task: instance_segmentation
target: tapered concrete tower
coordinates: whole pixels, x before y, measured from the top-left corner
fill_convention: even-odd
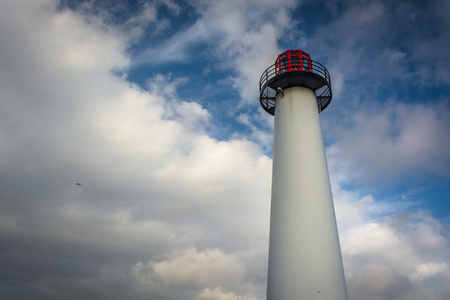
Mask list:
[[[269,254],[267,293],[267,300],[344,300],[348,299],[335,215],[326,159],[319,117],[319,113],[329,105],[332,97],[330,76],[325,67],[311,59],[309,54],[300,50],[289,50],[279,55],[274,65],[270,66],[262,75],[260,81],[260,101],[263,108],[274,117],[274,142]]]

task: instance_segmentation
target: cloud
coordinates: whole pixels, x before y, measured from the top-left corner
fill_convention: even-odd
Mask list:
[[[160,284],[164,286],[175,288],[183,288],[187,289],[195,287],[205,287],[216,286],[221,284],[228,287],[234,288],[243,281],[245,273],[245,267],[237,259],[232,256],[228,255],[217,249],[206,249],[200,252],[196,248],[186,249],[186,250],[165,255],[164,259],[157,261],[151,261],[146,264],[139,262],[133,268],[133,274],[140,283],[145,285]]]
[[[360,108],[348,117],[344,126],[347,130],[343,130],[339,126],[331,129],[339,142],[335,144],[335,148],[329,153],[332,161],[339,162],[337,167],[348,169],[356,179],[362,177],[370,180],[383,178],[389,180],[403,176],[414,178],[420,177],[426,174],[437,174],[441,176],[448,176],[448,168],[450,161],[450,157],[447,150],[450,149],[450,140],[445,132],[449,125],[450,111],[446,105],[442,103],[437,105],[410,104],[394,102],[379,104],[370,104]]]
[[[278,52],[277,41],[280,35],[289,37],[288,29],[295,23],[288,10],[296,5],[295,1],[284,1],[280,3],[252,1],[228,1],[222,2],[194,1],[192,4],[200,16],[193,25],[184,30],[179,32],[158,46],[149,48],[138,55],[134,61],[138,64],[143,63],[162,64],[170,62],[180,62],[189,61],[189,57],[192,53],[191,49],[198,44],[207,44],[211,57],[205,57],[206,62],[212,63],[217,68],[223,68],[237,73],[230,78],[234,88],[238,90],[245,105],[257,96],[257,85],[254,84],[255,78],[259,78],[264,69],[274,63],[274,58]]]
[[[295,22],[288,10],[296,6],[295,1],[284,1],[280,3],[253,1],[233,1],[231,2],[218,2],[213,4],[201,6],[202,17],[209,28],[220,34],[216,48],[216,55],[227,58],[221,61],[223,66],[237,72],[232,78],[234,88],[238,90],[245,104],[251,103],[258,93],[254,84],[254,79],[259,78],[263,71],[274,62],[274,58],[279,52],[277,42],[280,36],[289,37],[288,30]]]
[[[177,251],[166,254],[146,263],[138,262],[132,269],[132,273],[136,280],[138,287],[151,293],[154,290],[178,291],[179,296],[198,293],[197,299],[208,299],[212,300],[221,299],[257,299],[250,295],[254,291],[254,287],[246,280],[247,270],[244,264],[233,254],[226,254],[218,249],[205,249],[200,251],[195,248],[189,248],[181,251]],[[238,296],[239,292],[245,294],[244,296]]]
[[[359,199],[355,195],[338,193],[335,197],[336,209],[340,232],[340,237],[347,283],[350,299],[407,299],[420,297],[422,299],[443,299],[448,292],[444,283],[450,275],[446,259],[450,254],[448,250],[449,237],[444,227],[427,212],[421,211],[415,213],[403,211],[396,211],[394,207],[391,213],[384,216],[379,216],[375,219],[371,218],[371,211],[380,209],[376,206],[383,206],[382,202],[374,200],[372,196],[366,196]]]
[[[407,279],[389,266],[368,264],[359,269],[360,272],[350,275],[348,281],[349,294],[355,298],[363,297],[365,299],[405,299],[412,296],[411,290],[411,286]],[[353,284],[357,287],[365,286],[364,291],[359,291],[358,288],[354,288]]]
[[[6,269],[2,273],[2,294],[16,298],[42,297],[71,299],[97,295],[98,299],[125,298],[142,299],[152,295],[159,299],[166,299],[172,293],[157,288],[150,291],[136,289],[130,271],[137,261],[146,261],[195,245],[200,248],[221,247],[204,253],[190,253],[195,260],[194,269],[200,271],[202,259],[222,259],[235,266],[234,274],[241,274],[249,264],[247,288],[262,289],[265,282],[254,282],[260,271],[259,262],[266,258],[265,242],[268,232],[268,198],[270,194],[270,160],[256,144],[242,139],[219,141],[207,136],[210,114],[199,103],[182,101],[177,97],[176,88],[187,79],[155,75],[165,89],[153,87],[146,91],[114,75],[113,70],[126,67],[129,62],[126,50],[128,42],[120,32],[92,16],[86,17],[70,10],[55,11],[56,1],[47,3],[21,6],[21,1],[10,7],[15,13],[3,13],[1,33],[1,70],[0,177],[2,211],[0,215],[2,244]],[[182,257],[155,266],[161,280],[169,282],[173,264],[181,263]],[[193,285],[192,299],[204,289],[191,280],[183,284],[181,277],[170,284]],[[218,274],[211,289],[219,285],[227,287]],[[227,258],[223,251],[231,252],[237,249],[236,258]],[[13,288],[14,282],[24,282],[19,293]],[[182,295],[184,287],[172,292]]]
[[[446,273],[449,274],[448,270],[449,268],[447,263],[428,262],[428,263],[423,264],[418,266],[417,269],[416,273],[415,273],[410,277],[414,280],[422,280],[428,278],[433,277],[442,273]]]
[[[341,1],[339,6],[334,3],[323,5],[323,9],[330,13],[330,17],[327,23],[317,29],[308,40],[308,45],[314,45],[316,52],[327,58],[326,64],[328,68],[335,68],[341,72],[345,81],[351,80],[353,90],[360,81],[370,80],[371,85],[377,89],[381,89],[390,83],[389,88],[394,89],[399,88],[398,84],[406,81],[417,86],[425,87],[448,84],[449,74],[443,69],[450,64],[448,53],[442,50],[448,48],[448,19],[445,13],[449,11],[448,3],[444,1],[436,1],[429,3],[414,1],[399,1],[393,2],[379,0],[362,2]]]
[[[209,289],[209,288],[205,289],[197,298],[199,300],[256,300],[256,298],[251,296],[245,295],[247,296],[238,296],[232,292],[228,292],[224,291],[222,287],[221,288],[220,286],[213,289]]]
[[[158,46],[149,48],[141,52],[134,60],[134,64],[138,65],[143,64],[157,65],[162,64],[176,62],[184,63],[189,61],[188,53],[191,53],[193,47],[205,42],[204,41],[208,38],[211,33],[208,31],[203,22],[197,21],[193,26],[181,32],[176,33],[172,38],[165,41]]]

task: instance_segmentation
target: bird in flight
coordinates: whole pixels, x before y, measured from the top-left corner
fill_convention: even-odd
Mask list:
[[[79,182],[75,183],[75,185],[80,186],[81,186],[81,183],[77,183]]]

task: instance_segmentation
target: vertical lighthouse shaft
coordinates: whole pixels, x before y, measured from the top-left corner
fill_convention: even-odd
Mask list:
[[[307,88],[301,87],[291,87],[277,94],[276,101],[274,135],[273,169],[269,256],[267,300],[307,300],[312,299],[347,300],[347,293],[334,209],[315,92]]]

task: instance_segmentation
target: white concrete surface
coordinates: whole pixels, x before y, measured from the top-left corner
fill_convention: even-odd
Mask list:
[[[348,300],[339,241],[325,152],[315,94],[311,90],[300,87],[292,87],[284,90],[284,98],[277,94],[275,116],[272,191],[267,300]]]

